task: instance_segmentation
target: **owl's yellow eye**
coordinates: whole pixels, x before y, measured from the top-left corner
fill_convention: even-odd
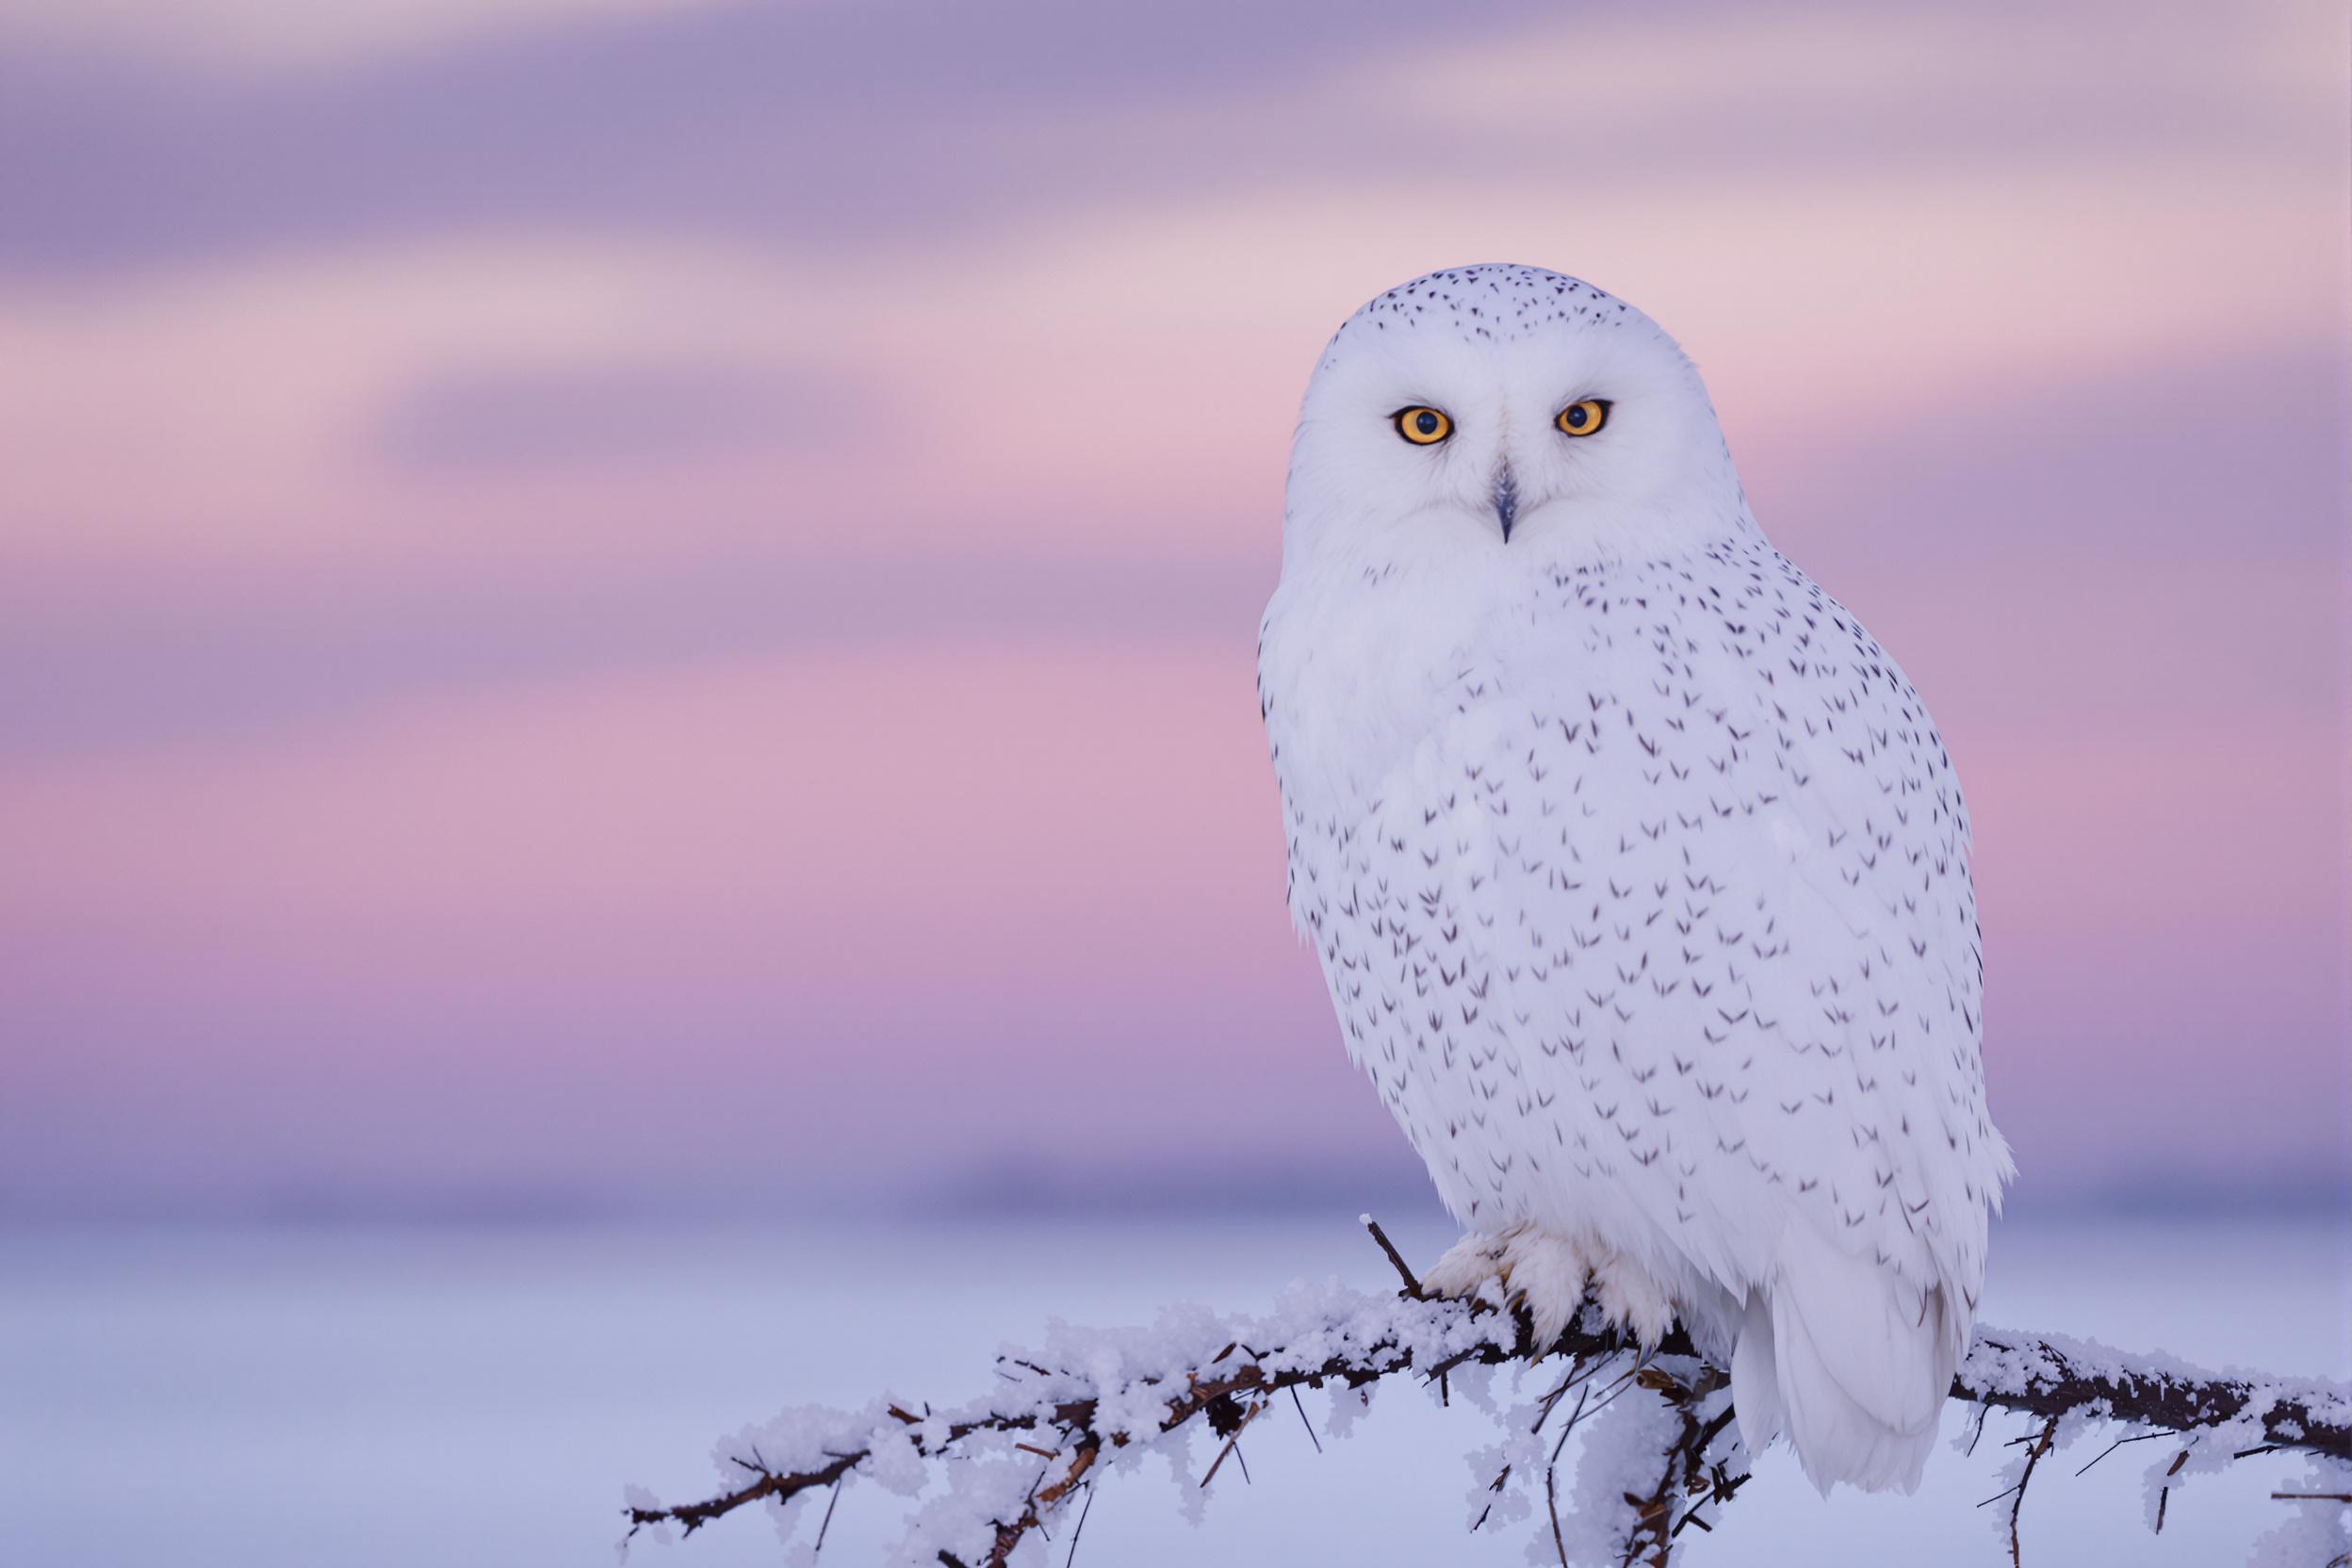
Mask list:
[[[1572,436],[1591,435],[1601,430],[1607,421],[1611,405],[1608,400],[1585,400],[1571,404],[1557,416],[1555,423],[1561,432]]]
[[[1453,425],[1449,416],[1438,409],[1416,405],[1398,410],[1393,416],[1398,433],[1410,443],[1424,446],[1434,445],[1446,439],[1452,433]]]

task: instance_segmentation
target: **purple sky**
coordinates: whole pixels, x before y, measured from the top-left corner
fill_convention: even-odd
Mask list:
[[[1891,645],[1936,710],[1977,816],[1993,1102],[2036,1201],[2314,1194],[2344,1181],[2352,988],[2347,697],[2345,23],[2335,6],[1821,8],[1350,6],[972,7],[583,0],[27,3],[0,29],[0,1213],[768,1208],[850,1197],[1185,1201],[1412,1191],[1417,1167],[1342,1054],[1312,958],[1286,931],[1276,803],[1251,697],[1253,625],[1274,574],[1286,433],[1315,351],[1362,298],[1436,265],[1517,259],[1580,273],[1651,310],[1701,363],[1765,528]]]

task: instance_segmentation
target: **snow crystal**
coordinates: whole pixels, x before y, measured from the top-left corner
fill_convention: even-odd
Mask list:
[[[1156,1449],[1166,1460],[1176,1496],[1178,1511],[1189,1525],[1198,1527],[1204,1521],[1209,1490],[1200,1483],[1203,1474],[1195,1469],[1192,1451],[1192,1429],[1188,1426],[1159,1440]]]
[[[629,1510],[659,1511],[663,1506],[658,1496],[647,1488],[632,1483],[624,1487],[624,1507]],[[648,1539],[667,1545],[673,1539],[672,1527],[664,1521],[639,1527]],[[625,1565],[629,1560],[630,1544],[638,1529],[633,1529],[615,1543],[616,1561]]]
[[[2331,1499],[2352,1494],[2352,1464],[2314,1459],[2305,1474],[2276,1488],[2281,1493],[2318,1494],[2287,1502],[2291,1517],[2255,1541],[2248,1568],[2302,1568],[2339,1562],[2352,1550],[2352,1506]]]
[[[1324,1429],[1327,1437],[1344,1439],[1351,1435],[1356,1424],[1370,1408],[1375,1391],[1375,1384],[1352,1389],[1342,1384],[1333,1386],[1331,1403]]]
[[[1448,1376],[1452,1395],[1462,1398],[1472,1407],[1491,1416],[1497,1413],[1492,1390],[1496,1368],[1478,1363],[1468,1363],[1453,1370]]]
[[[1623,1501],[1626,1496],[1647,1496],[1657,1491],[1665,1453],[1680,1435],[1680,1415],[1658,1394],[1628,1383],[1580,1422],[1572,1489],[1566,1482],[1571,1455],[1563,1453],[1560,1460],[1561,1503],[1559,1511],[1560,1543],[1572,1563],[1612,1566],[1625,1560],[1627,1535],[1636,1519]],[[1558,1560],[1554,1545],[1547,1538],[1529,1543],[1529,1561]]]
[[[974,1445],[973,1455],[992,1447],[1011,1457],[968,1457],[964,1462],[942,1467],[946,1487],[939,1494],[923,1503],[908,1519],[907,1532],[897,1552],[898,1562],[937,1565],[943,1551],[968,1562],[983,1559],[994,1544],[996,1521],[1015,1519],[1022,1513],[1038,1474],[1037,1462],[1001,1444],[1001,1439]]]
[[[868,1458],[859,1468],[885,1489],[899,1495],[913,1496],[921,1493],[928,1478],[923,1456],[912,1434],[902,1426],[896,1430],[885,1429],[874,1432],[870,1439]]]

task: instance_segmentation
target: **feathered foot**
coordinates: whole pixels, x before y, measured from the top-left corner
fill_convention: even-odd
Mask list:
[[[1421,1281],[1425,1293],[1457,1298],[1479,1298],[1502,1308],[1526,1307],[1538,1346],[1553,1345],[1575,1319],[1590,1288],[1608,1323],[1628,1332],[1645,1350],[1654,1348],[1671,1329],[1676,1315],[1671,1299],[1645,1268],[1592,1240],[1523,1224],[1498,1233],[1466,1235],[1441,1257]]]

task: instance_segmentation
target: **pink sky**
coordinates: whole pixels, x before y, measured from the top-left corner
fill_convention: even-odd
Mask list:
[[[187,24],[133,8],[39,0],[0,23],[0,90],[18,120],[0,169],[0,1211],[766,1206],[925,1191],[1333,1195],[1410,1187],[1413,1162],[1344,1060],[1311,957],[1287,934],[1275,800],[1251,696],[1253,623],[1273,577],[1287,428],[1316,348],[1363,297],[1434,266],[1507,258],[1578,272],[1648,308],[1701,363],[1765,528],[1892,645],[1936,710],[1977,815],[1993,1100],[2036,1200],[2313,1193],[2344,1180],[2352,935],[2347,910],[2345,31],[2335,7],[2024,8],[1599,11],[1212,4],[1185,24],[1054,3],[907,32],[845,6],[197,3]]]

